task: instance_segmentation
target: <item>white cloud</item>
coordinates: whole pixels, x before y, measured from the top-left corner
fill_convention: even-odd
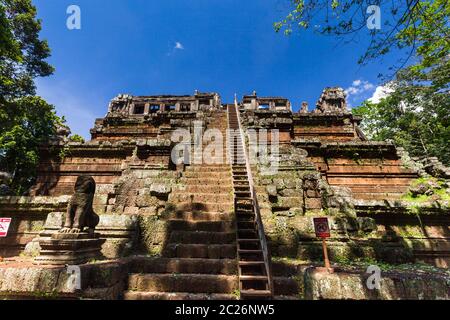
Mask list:
[[[168,58],[169,57],[173,55],[179,50],[185,50],[185,48],[183,44],[181,42],[177,41],[173,44],[174,43],[169,43],[169,52],[167,54]]]
[[[387,97],[394,90],[387,85],[383,85],[385,86],[378,86],[375,90],[371,98],[367,99],[371,102],[374,103],[379,103],[381,100],[382,99]]]
[[[352,81],[352,86],[348,87],[345,91],[345,94],[346,92],[348,98],[350,98],[350,96],[359,96],[374,88],[375,86],[371,83],[367,81],[359,79]]]
[[[176,42],[175,45],[174,49],[177,50],[184,50],[184,45],[180,42]]]

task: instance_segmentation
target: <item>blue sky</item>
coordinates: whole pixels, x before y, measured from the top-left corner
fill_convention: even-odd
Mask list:
[[[366,47],[367,40],[363,32],[357,42],[340,46],[335,39],[310,33],[295,34],[289,37],[274,32],[273,22],[280,20],[287,12],[287,0],[151,0],[33,0],[43,25],[41,36],[49,41],[52,52],[50,62],[56,69],[55,75],[37,80],[38,93],[55,105],[59,115],[65,115],[72,132],[87,137],[96,117],[103,117],[107,110],[108,102],[120,92],[136,95],[167,94],[192,94],[194,90],[219,92],[224,102],[232,102],[235,92],[240,97],[255,90],[262,96],[284,96],[290,99],[296,111],[304,100],[313,107],[325,86],[341,86],[350,93],[349,102],[353,106],[372,96],[379,83],[378,74],[386,71],[392,60],[378,61],[362,67],[357,64],[357,60]],[[70,30],[66,28],[67,8],[71,3],[81,7],[81,30]]]

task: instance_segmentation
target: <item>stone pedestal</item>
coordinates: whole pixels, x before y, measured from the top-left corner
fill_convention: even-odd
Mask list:
[[[86,263],[93,260],[102,258],[101,250],[101,246],[105,240],[99,238],[99,233],[81,233],[77,234],[63,233],[55,233],[49,238],[40,240],[39,243],[41,250],[40,255],[34,259],[34,263],[40,265],[77,265]]]

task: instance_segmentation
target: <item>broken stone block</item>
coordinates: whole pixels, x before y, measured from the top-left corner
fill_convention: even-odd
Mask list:
[[[309,198],[316,198],[320,197],[320,195],[318,191],[316,190],[307,190],[306,192],[306,196]]]
[[[283,189],[285,190],[281,190],[280,193],[282,196],[289,197],[301,196],[303,192],[293,189]]]
[[[322,207],[322,203],[321,198],[306,198],[305,201],[305,208],[310,210],[317,209],[321,209]]]
[[[148,216],[154,216],[158,214],[158,212],[157,207],[153,206],[149,206],[151,207],[147,207],[141,208],[139,210],[139,215]]]
[[[267,192],[269,195],[270,196],[277,196],[277,187],[274,185],[268,185],[266,188]]]
[[[359,229],[360,230],[364,232],[371,232],[377,229],[377,226],[375,221],[373,218],[365,217],[358,217],[357,220],[358,225]]]
[[[281,190],[285,188],[286,186],[285,187],[283,179],[279,178],[275,178],[277,179],[273,179],[274,186],[275,184],[277,189],[277,190]]]
[[[39,256],[41,248],[39,244],[39,237],[38,237],[34,239],[25,246],[24,252],[23,252],[25,256],[31,257],[33,258]]]
[[[134,215],[138,214],[139,210],[139,208],[137,207],[125,207],[124,210],[124,214],[129,215]]]
[[[164,196],[168,195],[171,191],[172,190],[170,186],[168,186],[165,184],[161,184],[153,183],[150,187],[150,191],[152,195],[163,196]]]
[[[303,198],[299,197],[279,197],[278,200],[278,205],[281,207],[289,208],[298,207],[302,207],[303,205]]]

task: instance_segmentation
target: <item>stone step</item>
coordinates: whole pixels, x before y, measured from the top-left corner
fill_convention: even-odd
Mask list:
[[[172,212],[163,216],[164,219],[169,220],[196,221],[232,221],[235,219],[235,215],[232,211],[224,212],[212,212],[196,211],[187,210],[183,211],[178,211]]]
[[[234,206],[232,201],[228,202],[218,203],[210,203],[204,202],[200,203],[192,202],[194,203],[188,202],[182,202],[176,203],[177,207],[178,208],[183,211],[195,211],[216,212],[228,212],[233,211],[233,206]]]
[[[205,177],[198,178],[200,177],[195,178],[191,177],[183,177],[179,180],[182,184],[191,185],[201,184],[206,185],[231,185],[232,183],[232,179],[230,174],[229,177],[223,177],[219,179],[211,178],[207,177],[207,175],[203,176]]]
[[[132,274],[129,276],[128,289],[132,291],[161,292],[179,292],[202,293],[224,293],[229,294],[238,289],[238,277],[230,275],[216,275],[194,274]]]
[[[229,163],[227,154],[222,156],[224,157],[212,158],[196,159],[191,161],[191,164],[199,165],[220,164],[227,164]]]
[[[195,244],[230,244],[236,241],[236,232],[219,232],[197,231],[172,231],[169,237],[169,243]]]
[[[237,296],[232,294],[226,294],[214,293],[210,294],[198,293],[196,294],[188,292],[152,292],[130,291],[126,291],[124,294],[124,300],[167,300],[171,301],[192,300],[238,300]]]
[[[202,203],[213,202],[218,204],[225,203],[229,203],[233,201],[233,196],[231,192],[227,194],[203,193],[192,193],[180,191],[175,191],[169,195],[169,201],[175,203],[189,202],[191,201],[195,203]]]
[[[190,166],[186,167],[186,172],[190,171],[195,172],[228,172],[228,174],[231,170],[230,166],[228,165],[192,165],[194,166]]]
[[[195,184],[192,184],[188,185],[180,186],[176,188],[174,186],[174,191],[172,192],[178,191],[182,191],[190,193],[223,193],[227,194],[231,193],[233,189],[231,184],[229,185],[215,185]]]
[[[163,256],[169,258],[175,257],[180,258],[195,258],[218,259],[235,259],[237,251],[235,244],[219,244],[221,245],[213,244],[208,245],[206,244],[168,244],[164,249]]]
[[[222,274],[235,275],[237,272],[236,260],[232,259],[214,259],[192,258],[172,258],[150,257],[141,257],[133,260],[129,267],[130,273],[182,273],[189,274],[187,273],[206,274]]]
[[[240,294],[241,298],[248,299],[262,299],[267,298],[271,296],[271,292],[268,290],[241,290]]]
[[[198,231],[221,232],[235,232],[235,225],[234,221],[195,221],[197,222],[178,220],[168,220],[168,224],[171,231]]]
[[[209,172],[197,171],[188,171],[184,172],[183,177],[188,178],[200,178],[207,177],[205,178],[215,179],[230,178],[231,176],[230,172],[229,171],[219,172],[215,172],[207,171]]]
[[[286,296],[284,295],[274,295],[273,298],[273,300],[282,300],[280,301],[287,300],[303,300],[303,298],[299,295]]]

